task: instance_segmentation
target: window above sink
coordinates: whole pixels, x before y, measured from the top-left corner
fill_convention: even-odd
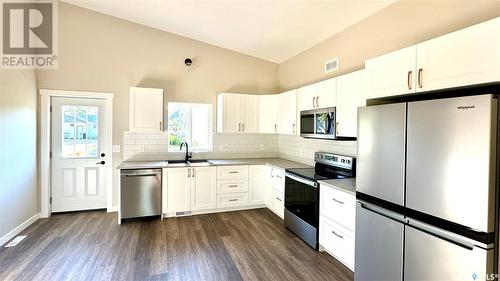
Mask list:
[[[180,144],[186,141],[189,145],[190,151],[197,152],[207,152],[212,151],[212,104],[192,103],[188,103],[168,102],[168,124],[169,152],[176,152],[180,151]]]

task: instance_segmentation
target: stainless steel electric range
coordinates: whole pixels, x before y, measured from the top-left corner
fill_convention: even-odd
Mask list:
[[[315,152],[315,168],[306,168],[286,169],[285,190],[285,211],[284,216],[285,226],[296,234],[312,247],[318,250],[319,201],[319,180],[350,178],[355,177],[355,158],[347,156],[337,155],[331,153],[321,152]]]

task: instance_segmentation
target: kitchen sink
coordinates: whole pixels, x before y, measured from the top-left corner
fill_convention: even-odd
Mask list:
[[[209,166],[213,164],[207,160],[198,159],[196,160],[191,160],[187,161],[183,160],[167,160],[168,166],[171,167],[175,167],[194,166]]]

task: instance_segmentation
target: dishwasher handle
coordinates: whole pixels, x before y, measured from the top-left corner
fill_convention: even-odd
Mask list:
[[[161,169],[140,169],[136,170],[122,170],[121,173],[122,176],[131,177],[139,177],[152,176],[161,175],[162,172]]]

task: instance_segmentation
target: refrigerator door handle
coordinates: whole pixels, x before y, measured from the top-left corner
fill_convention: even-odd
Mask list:
[[[457,234],[452,233],[421,222],[413,219],[408,219],[408,225],[412,227],[425,232],[436,237],[450,242],[469,250],[474,250],[472,249],[476,246],[486,249],[489,247],[486,245],[478,242],[468,238],[463,237]]]
[[[403,215],[399,214],[371,204],[364,202],[360,201],[356,202],[360,205],[360,207],[369,211],[373,212],[391,219],[401,223],[406,224],[407,222]]]

